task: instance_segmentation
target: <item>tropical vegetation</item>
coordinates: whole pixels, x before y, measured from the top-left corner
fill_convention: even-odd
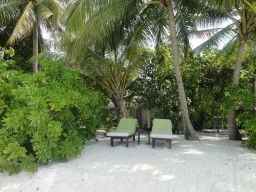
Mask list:
[[[48,30],[53,31],[59,27],[59,19],[61,11],[61,8],[59,4],[56,0],[45,0],[41,1],[37,0],[20,0],[16,1],[12,0],[4,0],[0,8],[0,17],[1,19],[0,26],[4,28],[4,32],[8,34],[8,38],[5,45],[9,46],[12,45],[24,38],[32,34],[33,57],[34,56],[38,55],[41,50],[42,52],[42,46],[39,46],[39,40],[42,40],[41,35],[42,37],[42,31],[40,31],[40,27],[43,27]],[[33,61],[33,72],[37,72],[39,68],[37,59]]]
[[[37,162],[45,164],[53,160],[61,160],[65,161],[79,154],[84,146],[84,142],[95,137],[96,130],[105,120],[101,118],[101,109],[107,104],[107,100],[101,94],[86,87],[80,74],[76,71],[64,68],[62,63],[54,62],[45,62],[41,64],[43,70],[34,74],[27,74],[19,70],[15,70],[15,62],[9,60],[4,62],[1,58],[0,63],[1,74],[0,79],[1,84],[0,91],[0,127],[1,125],[0,134],[0,161],[0,170],[14,173],[22,169],[29,171],[35,171]]]
[[[208,25],[213,24],[220,23],[224,21],[228,21],[231,23],[223,29],[218,31],[215,35],[203,44],[202,47],[208,46],[209,48],[212,44],[216,45],[220,43],[223,38],[228,38],[229,40],[226,45],[224,52],[229,52],[236,51],[236,58],[232,80],[232,85],[239,85],[240,76],[242,64],[243,56],[246,44],[251,39],[255,37],[256,23],[256,5],[254,1],[243,0],[225,1],[218,1],[212,0],[208,1],[200,2],[198,3],[203,6],[204,13],[200,17],[204,18],[199,21],[207,24]],[[236,111],[235,106],[229,110],[228,118],[229,138],[232,139],[239,139],[239,134],[237,125],[236,120]],[[210,20],[212,22],[206,22]]]
[[[2,0],[0,4],[0,145],[0,171],[15,173],[21,170],[35,171],[37,163],[46,163],[56,160],[66,161],[80,153],[86,140],[94,139],[97,128],[103,124],[111,126],[110,112],[106,107],[111,100],[115,106],[117,121],[125,116],[124,107],[143,105],[160,109],[156,117],[172,119],[175,132],[184,132],[185,139],[200,140],[195,130],[212,129],[214,125],[213,120],[215,116],[221,117],[222,127],[228,127],[229,139],[239,139],[241,130],[248,136],[246,146],[256,149],[256,80],[255,76],[256,60],[255,44],[256,10],[256,2],[249,0],[231,0],[227,1],[169,0],[68,0],[60,2],[55,0]],[[50,49],[58,48],[56,54],[62,57],[49,57],[49,48],[42,34],[44,30],[49,31],[54,45]],[[190,41],[190,37],[206,38],[205,42],[193,50]],[[222,23],[227,25],[223,27],[218,27]]]

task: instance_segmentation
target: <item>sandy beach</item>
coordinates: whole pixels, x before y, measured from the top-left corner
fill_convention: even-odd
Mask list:
[[[55,162],[39,167],[37,173],[32,173],[22,172],[18,174],[10,176],[5,173],[0,173],[0,192],[32,192],[36,191],[47,192],[140,192],[165,192],[169,191],[180,192],[252,192],[256,191],[256,153],[242,147],[240,141],[229,141],[226,136],[215,133],[199,133],[201,141],[192,142],[184,140],[183,135],[175,135],[173,140],[172,149],[168,149],[168,144],[163,141],[157,141],[155,149],[146,144],[146,136],[143,136],[140,146],[131,140],[127,149],[124,142],[114,141],[114,147],[110,147],[110,143],[109,138],[100,138],[98,142],[94,141],[86,142],[86,146],[81,155],[65,163]]]

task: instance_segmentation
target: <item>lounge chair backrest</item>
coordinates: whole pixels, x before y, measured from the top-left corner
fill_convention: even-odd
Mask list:
[[[122,131],[131,132],[135,132],[136,130],[136,128],[138,121],[137,119],[121,119],[117,127],[116,131]]]
[[[167,119],[154,119],[153,122],[152,132],[155,133],[167,133],[172,134],[172,124],[171,120]]]

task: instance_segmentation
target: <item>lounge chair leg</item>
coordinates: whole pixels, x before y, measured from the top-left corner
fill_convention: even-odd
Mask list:
[[[123,141],[122,137],[120,140]]]
[[[155,139],[152,139],[152,148],[155,148]]]
[[[135,141],[135,134],[133,137],[133,141]]]
[[[138,144],[140,144],[140,132],[138,132]]]
[[[171,140],[169,140],[169,149],[171,149]]]
[[[111,145],[113,148],[113,137],[111,137]]]
[[[126,138],[126,147],[128,147],[128,140],[130,139]]]

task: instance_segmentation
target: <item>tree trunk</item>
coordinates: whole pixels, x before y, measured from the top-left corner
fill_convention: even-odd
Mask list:
[[[114,104],[115,104],[116,112],[117,121],[119,122],[121,119],[125,117],[124,111],[123,104],[122,100],[120,98],[116,98]]]
[[[168,18],[169,18],[170,36],[172,53],[173,55],[175,72],[176,80],[178,87],[179,97],[181,105],[183,118],[185,119],[186,130],[185,133],[185,139],[194,140],[199,140],[199,138],[191,123],[189,116],[187,104],[184,87],[180,68],[179,55],[178,42],[176,34],[176,26],[172,1],[170,0],[165,0],[164,3],[167,10]]]
[[[255,111],[255,116],[256,114],[256,76],[255,78],[255,85],[254,90],[255,94],[254,92],[255,96],[255,103],[254,107]],[[255,71],[256,73],[256,68]],[[254,74],[255,74],[255,73],[254,72]]]
[[[38,23],[36,22],[34,23],[33,34],[33,56],[39,55],[38,54],[38,48],[39,46],[38,43],[39,45],[38,40],[39,35],[38,28]],[[37,58],[34,62],[33,60],[33,71],[34,73],[38,71],[38,61]]]
[[[241,137],[238,130],[236,123],[236,110],[235,108],[231,108],[228,115],[228,135],[230,140],[240,140],[241,138]],[[242,60],[243,53],[246,42],[246,40],[240,40],[240,42],[238,50],[236,59],[236,63],[233,78],[233,84],[238,85],[239,85],[240,73],[241,68]]]
[[[115,77],[114,87],[114,95],[115,101],[116,113],[118,122],[123,118],[125,117],[124,106],[124,102],[123,104],[124,99],[123,94],[124,96],[123,91],[125,91],[121,88],[123,88],[122,83],[122,77],[120,69],[118,65],[117,51],[115,51],[114,54],[115,54],[114,58],[115,62],[114,73]]]

